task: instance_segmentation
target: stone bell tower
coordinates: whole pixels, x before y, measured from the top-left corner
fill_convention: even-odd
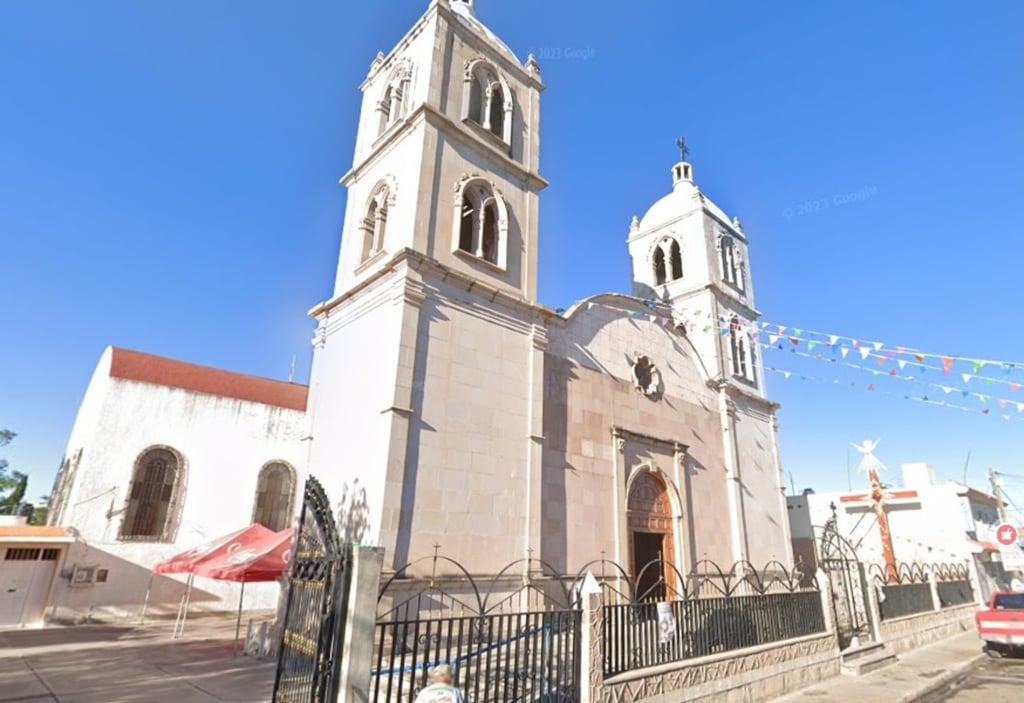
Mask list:
[[[340,180],[348,195],[334,296],[309,311],[318,322],[310,394],[310,471],[342,505],[341,513],[353,540],[385,546],[391,561],[420,555],[423,543],[436,540],[447,546],[468,533],[469,507],[441,504],[441,486],[454,481],[461,486],[510,481],[510,501],[530,471],[539,472],[540,450],[530,436],[540,436],[540,407],[529,400],[542,392],[542,365],[536,362],[534,299],[536,295],[538,192],[548,184],[539,174],[539,105],[542,86],[538,65],[531,55],[524,63],[477,18],[473,0],[433,0],[423,15],[390,52],[376,55],[360,88],[363,96],[352,167]],[[503,557],[522,550],[524,528],[518,513],[496,518],[489,505],[474,533],[497,543]],[[480,455],[480,435],[489,446],[503,446],[503,467]],[[477,554],[485,550],[467,543],[464,548]]]
[[[764,397],[763,376],[754,322],[760,314],[755,308],[747,260],[748,241],[737,218],[730,218],[700,190],[694,179],[694,167],[686,158],[689,149],[681,137],[677,143],[680,149],[680,159],[671,169],[672,191],[654,204],[641,219],[633,218],[627,242],[632,262],[634,295],[671,304],[677,312],[677,320],[686,325],[709,373],[740,388],[746,393]]]

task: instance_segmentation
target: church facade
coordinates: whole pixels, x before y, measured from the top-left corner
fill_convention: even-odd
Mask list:
[[[439,551],[475,574],[490,575],[518,558],[542,559],[553,571],[571,575],[589,561],[608,557],[632,572],[660,557],[685,573],[707,558],[726,568],[738,561],[791,565],[790,536],[777,440],[776,405],[766,397],[753,320],[757,319],[744,230],[700,191],[685,155],[665,176],[670,191],[627,227],[625,249],[633,263],[629,294],[595,294],[560,313],[537,302],[538,196],[547,184],[539,169],[541,69],[532,55],[523,63],[476,16],[472,0],[432,0],[424,14],[388,54],[377,54],[361,87],[363,97],[352,167],[341,179],[348,197],[333,295],[308,313],[317,321],[310,384],[274,392],[299,394],[282,408],[265,398],[233,399],[241,385],[176,386],[182,399],[156,382],[138,390],[148,402],[92,404],[98,426],[145,428],[146,442],[123,446],[89,471],[64,468],[54,497],[120,485],[103,514],[57,507],[52,516],[142,568],[197,542],[179,527],[187,516],[208,514],[199,485],[215,486],[243,506],[229,511],[235,521],[247,521],[266,465],[286,465],[288,483],[274,483],[275,501],[296,508],[303,477],[315,475],[338,504],[339,523],[349,540],[384,546],[386,572]],[[199,476],[200,465],[192,460],[187,483],[149,495],[146,509],[163,516],[165,526],[146,538],[124,534],[123,522],[144,508],[132,505],[131,483],[150,448],[175,450],[161,458],[184,465],[184,453],[161,433],[162,422],[192,412],[199,396],[206,419],[229,428],[230,443],[253,461],[225,468],[230,486]],[[712,334],[693,325],[691,311],[714,320]],[[69,462],[87,444],[74,432],[68,450]],[[217,472],[211,456],[200,471]]]
[[[702,194],[685,159],[672,168],[672,190],[629,226],[627,246],[633,264],[632,296],[609,294],[585,299],[562,315],[536,302],[539,192],[547,185],[539,170],[541,70],[532,56],[524,63],[476,18],[472,2],[437,0],[390,53],[377,55],[366,78],[353,166],[342,179],[348,199],[334,296],[310,311],[318,323],[310,388],[311,447],[309,471],[349,498],[343,514],[359,518],[348,527],[353,538],[386,547],[386,568],[395,569],[439,550],[476,573],[493,573],[514,559],[532,555],[566,574],[603,555],[633,569],[660,554],[684,572],[704,557],[727,566],[738,560],[789,562],[788,526],[777,446],[774,404],[766,398],[751,320],[756,318],[743,229]],[[683,309],[708,311],[724,334],[697,334],[678,313]]]

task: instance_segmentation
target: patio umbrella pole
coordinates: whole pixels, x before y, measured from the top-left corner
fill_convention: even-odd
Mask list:
[[[152,585],[155,574],[151,572],[150,578],[148,583],[141,615],[140,626],[145,624],[145,619],[147,611],[149,598],[150,598],[151,590]]]
[[[238,645],[238,641],[240,630],[240,622],[242,614],[242,609],[245,585],[244,579],[241,583],[241,588],[239,601],[238,614],[236,622],[236,630],[234,642],[234,656],[237,657]]]
[[[183,636],[190,596],[191,589],[194,577],[194,574],[190,573],[186,583],[186,590],[179,607],[178,619],[176,620],[174,633],[171,639],[176,639]]]
[[[195,575],[194,573],[189,575],[188,585],[186,591],[184,609],[182,617],[181,626],[179,637],[183,637],[184,633],[185,625],[187,618],[188,610],[190,603],[190,598],[192,586],[194,582]]]

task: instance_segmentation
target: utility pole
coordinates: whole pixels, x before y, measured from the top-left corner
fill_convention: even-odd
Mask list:
[[[997,508],[1001,523],[1006,523],[1007,520],[1004,503],[1001,492],[1001,489],[996,477],[996,472],[990,467],[988,472],[988,476],[992,487],[993,493],[997,502]]]

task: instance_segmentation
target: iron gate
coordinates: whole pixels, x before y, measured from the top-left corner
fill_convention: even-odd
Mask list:
[[[820,557],[821,567],[828,579],[835,618],[840,649],[845,649],[850,646],[855,637],[871,637],[867,611],[867,602],[866,581],[863,566],[857,558],[854,547],[838,531],[836,514],[833,508],[833,515],[826,523],[821,540]]]
[[[273,694],[273,703],[321,703],[335,700],[342,656],[341,635],[344,629],[351,574],[350,570],[351,546],[340,542],[334,517],[323,488],[315,478],[310,477],[306,482],[303,502],[288,579],[288,593]]]

